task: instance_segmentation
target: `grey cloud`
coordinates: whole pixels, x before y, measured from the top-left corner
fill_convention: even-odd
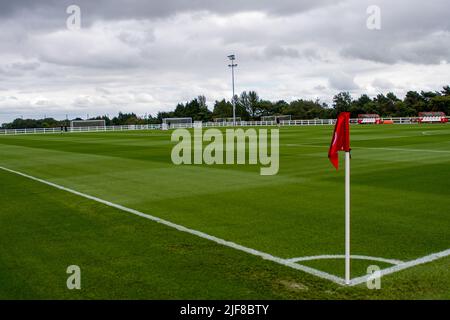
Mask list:
[[[45,0],[41,1],[25,0],[17,0],[13,1],[2,1],[0,4],[0,15],[9,16],[25,12],[36,12],[43,13],[47,12],[47,15],[53,15],[59,12],[65,12],[65,8],[70,5],[75,4],[82,8],[82,14],[90,19],[94,17],[100,17],[104,19],[137,19],[157,17],[165,17],[176,13],[198,11],[206,11],[225,14],[246,11],[263,11],[271,14],[288,15],[309,10],[320,7],[335,4],[337,0],[305,0],[301,1],[295,0],[274,1],[270,0],[248,0],[244,1],[238,0],[194,0],[190,1],[182,0],[147,1],[143,0],[79,0],[74,2],[73,0]]]
[[[293,49],[295,48],[284,47],[272,45],[265,48],[264,51],[265,57],[269,58],[278,57],[283,57],[298,58],[300,55],[298,51],[299,50]]]
[[[0,66],[0,75],[3,75],[9,77],[19,77],[23,76],[26,72],[35,70],[39,68],[40,64],[41,63],[35,62],[15,62],[2,66]]]
[[[358,42],[348,46],[341,51],[342,55],[346,57],[355,58],[389,64],[393,64],[399,62],[404,62],[422,64],[438,64],[444,61],[450,61],[450,33],[440,33],[438,34],[430,34],[420,38],[412,39],[402,42],[387,40],[383,42],[365,43]]]
[[[323,85],[317,85],[316,87],[315,85],[313,89],[317,91],[323,91],[327,89],[327,87]]]
[[[111,93],[111,91],[101,87],[96,87],[95,90],[100,93],[106,95],[112,94]]]
[[[46,106],[50,104],[50,101],[46,100],[39,100],[34,103],[34,104],[38,106]]]
[[[144,32],[136,33],[138,32],[124,31],[126,30],[122,31],[118,34],[118,39],[119,39],[126,44],[132,46],[146,45],[150,42],[154,42],[155,40],[155,36],[153,30],[148,30]]]
[[[377,89],[384,90],[392,90],[392,89],[394,86],[394,84],[390,81],[388,79],[378,78],[377,78],[372,81],[372,86]]]
[[[359,87],[355,82],[353,77],[345,73],[341,72],[338,72],[330,76],[329,81],[329,85],[333,88],[340,91],[351,91],[359,88]]]
[[[294,99],[300,96],[329,100],[337,90],[349,90],[356,94],[366,90],[401,88],[410,79],[419,88],[437,88],[450,82],[450,65],[441,62],[450,60],[450,25],[448,0],[434,0],[426,3],[416,0],[377,0],[382,16],[382,30],[372,32],[366,28],[366,7],[374,2],[369,0],[315,1],[286,0],[282,1],[262,0],[230,1],[194,0],[142,1],[96,0],[36,0],[0,1],[0,77],[1,97],[15,95],[17,99],[0,100],[0,114],[17,114],[19,109],[27,112],[61,114],[66,107],[76,117],[78,110],[84,113],[112,113],[116,110],[154,113],[172,108],[175,103],[204,93],[210,101],[230,96],[230,83],[226,55],[233,52],[237,55],[239,65],[236,71],[236,90],[257,90],[262,98]],[[82,28],[80,32],[71,32],[66,29],[66,6],[75,3],[81,6]],[[46,100],[49,104],[37,104]]]
[[[13,69],[27,71],[31,70],[35,70],[40,67],[40,63],[36,62],[16,62],[11,64],[11,68]]]
[[[138,67],[141,62],[140,53],[139,49],[133,47],[121,41],[112,35],[100,32],[93,34],[91,31],[84,31],[78,32],[65,31],[44,35],[30,37],[29,45],[34,48],[36,54],[41,61],[58,65],[80,67],[106,69],[121,69]]]
[[[448,60],[450,53],[450,22],[448,18],[449,4],[447,0],[437,0],[426,2],[403,0],[393,1],[379,0],[377,4],[381,10],[381,30],[368,30],[365,26],[365,21],[354,20],[354,27],[359,23],[360,28],[349,28],[348,39],[343,42],[340,52],[345,58],[354,58],[388,64],[403,62],[418,64],[438,64],[443,60]]]
[[[300,49],[302,50],[287,46],[275,45],[269,45],[264,48],[263,53],[263,59],[280,58],[304,59],[308,61],[323,60],[320,54],[317,49],[311,48]]]

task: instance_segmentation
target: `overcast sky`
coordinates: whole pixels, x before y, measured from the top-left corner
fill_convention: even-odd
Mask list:
[[[437,90],[450,83],[450,4],[448,0],[431,0],[426,2],[417,0],[332,0],[157,0],[84,0],[76,1],[0,0],[0,123],[19,117],[82,117],[132,111],[140,115],[173,109],[176,104],[204,94],[210,107],[216,99],[231,98],[231,84],[227,55],[233,53],[237,55],[236,91],[256,90],[261,98],[273,100],[283,99],[289,101],[299,98],[317,98],[329,103],[333,95],[344,89],[356,97],[365,91],[371,95],[392,91],[402,97],[407,90]],[[65,10],[74,3],[81,8],[81,28],[77,30],[68,29],[66,23],[70,15]],[[367,29],[367,7],[377,5],[381,10],[381,30]]]

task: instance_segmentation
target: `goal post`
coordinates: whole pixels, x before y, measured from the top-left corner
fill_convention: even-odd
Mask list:
[[[105,127],[105,120],[72,120],[70,123],[70,127],[72,128],[76,128],[95,127]]]
[[[231,117],[227,117],[225,118],[213,118],[214,122],[219,123],[233,123],[233,118]],[[236,117],[235,120],[237,122],[241,122],[241,117]]]
[[[163,118],[162,121],[162,129],[165,130],[177,128],[191,128],[193,122],[191,117],[181,117],[179,118]]]
[[[270,116],[261,116],[261,121],[266,122],[276,122],[278,123],[284,121],[288,121],[292,120],[292,116],[290,115],[272,115]]]

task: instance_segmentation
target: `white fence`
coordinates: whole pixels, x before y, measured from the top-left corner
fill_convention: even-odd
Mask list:
[[[134,125],[112,126],[72,127],[67,127],[67,131],[66,131],[60,127],[48,128],[38,128],[16,129],[0,129],[0,135],[8,135],[31,134],[51,134],[71,132],[75,133],[80,132],[104,132],[119,131],[142,130],[146,130],[161,129],[160,123],[155,125]]]
[[[150,124],[148,125],[134,125],[112,126],[84,127],[67,127],[67,133],[96,132],[112,132],[121,131],[144,130],[154,130],[161,129],[161,124]],[[0,135],[40,134],[49,134],[66,133],[66,131],[60,127],[53,128],[38,128],[16,129],[0,129]],[[336,119],[311,119],[307,120],[290,120],[280,121],[280,126],[284,126],[333,125],[335,124]],[[278,124],[274,121],[236,121],[237,126],[277,126]],[[407,118],[383,118],[383,120],[389,120],[396,124],[418,124],[418,117],[409,117]],[[233,126],[233,122],[204,122],[202,127],[228,127]],[[175,128],[192,128],[194,123],[187,123],[185,124],[177,124]],[[358,119],[350,119],[351,124],[358,124]],[[446,118],[450,120],[450,116]]]
[[[311,119],[309,120],[288,120],[280,121],[280,125],[283,126],[310,125],[333,125],[337,119]],[[236,124],[238,126],[274,126],[278,125],[276,121],[237,121]],[[226,127],[233,126],[233,122],[205,122],[202,127]]]

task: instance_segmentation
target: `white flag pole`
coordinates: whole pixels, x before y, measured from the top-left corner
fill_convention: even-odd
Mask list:
[[[350,152],[345,152],[345,282],[348,286],[350,283]]]

